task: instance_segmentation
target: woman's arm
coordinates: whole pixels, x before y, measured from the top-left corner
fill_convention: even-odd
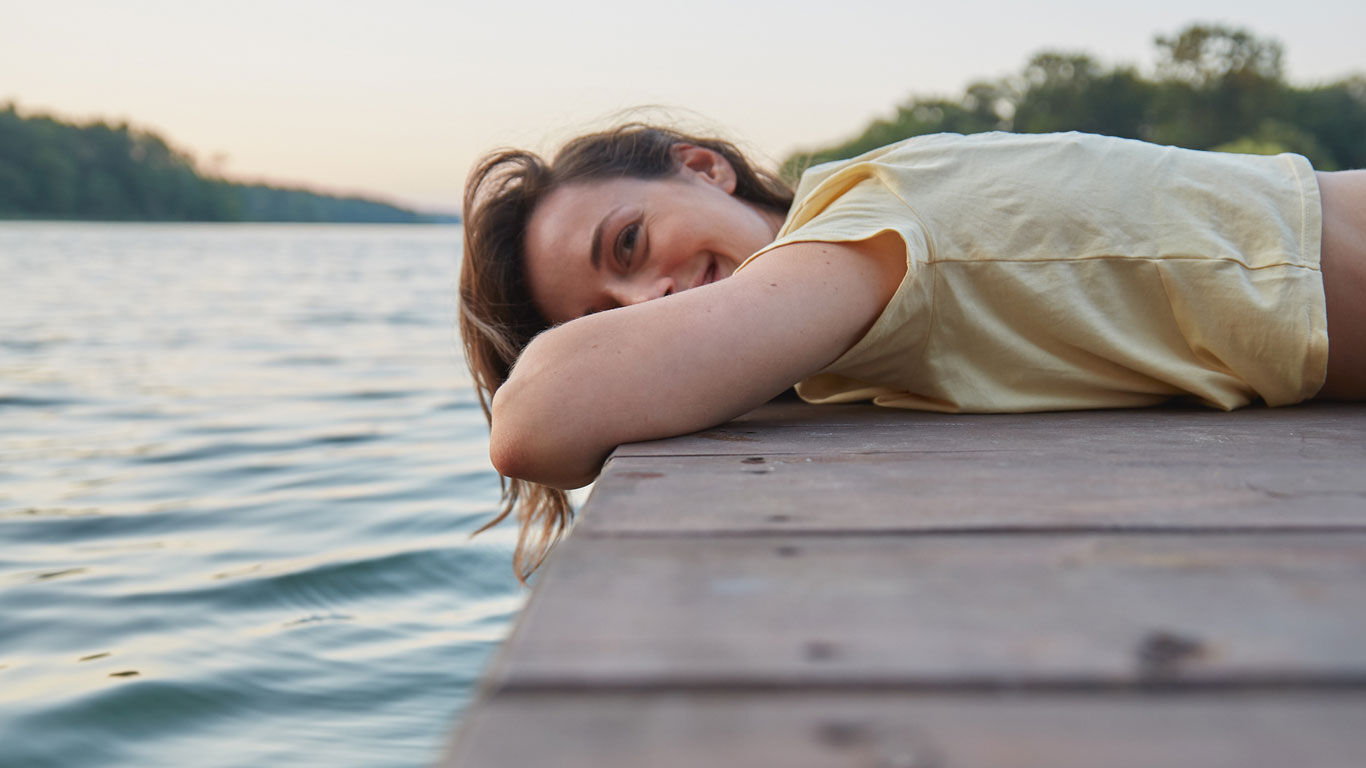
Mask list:
[[[1329,345],[1326,380],[1317,397],[1353,400],[1366,398],[1366,170],[1317,173],[1322,205],[1321,271],[1325,296]]]
[[[573,320],[541,334],[529,344],[492,402],[491,459],[502,474],[561,488],[579,487],[592,481],[611,450],[619,444],[688,433],[722,423],[759,405],[831,362],[861,338],[891,298],[905,272],[905,252],[898,237],[888,234],[860,243],[796,243],[774,249],[731,278],[674,295]]]

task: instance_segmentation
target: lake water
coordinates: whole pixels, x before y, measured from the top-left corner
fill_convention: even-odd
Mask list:
[[[0,222],[0,767],[54,766],[421,766],[433,762],[524,597],[509,568],[513,533],[507,526],[471,540],[468,535],[497,508],[498,480],[487,461],[485,425],[459,354],[453,318],[460,232],[450,226],[170,225]]]

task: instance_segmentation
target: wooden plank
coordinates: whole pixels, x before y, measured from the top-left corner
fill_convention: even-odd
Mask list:
[[[1366,534],[1285,534],[1271,536],[1032,535],[670,538],[572,538],[555,553],[491,680],[493,687],[759,686],[807,684],[934,686],[1126,686],[1160,684],[1363,684],[1366,669]]]
[[[999,450],[911,453],[648,457],[626,456],[613,459],[597,483],[577,527],[581,535],[688,533],[880,531],[886,532],[1012,529],[1285,529],[1366,528],[1366,448],[1324,450],[1303,443],[1249,440],[1231,443],[1214,456],[1197,442],[1183,444],[1167,440],[1160,449],[1148,445],[1100,446],[1093,450],[1033,445],[1024,450],[1004,441]]]
[[[664,692],[620,695],[546,694],[506,696],[471,714],[460,740],[443,764],[449,768],[520,768],[551,765],[562,768],[695,768],[706,765],[733,768],[945,768],[949,766],[1032,768],[1152,768],[1156,766],[1199,766],[1203,768],[1360,768],[1366,749],[1366,693],[1247,693],[1234,697],[1201,694],[1149,697],[1122,695],[920,695],[903,693],[707,694]]]
[[[872,428],[925,423],[969,424],[985,420],[1024,429],[1074,429],[1109,424],[1145,427],[1164,427],[1174,423],[1217,424],[1229,422],[1299,423],[1305,425],[1329,425],[1361,417],[1366,408],[1362,403],[1326,402],[1309,402],[1286,408],[1269,408],[1257,405],[1228,412],[1196,405],[1177,404],[1147,408],[991,414],[947,414],[876,406],[868,402],[830,405],[816,405],[803,402],[794,397],[776,399],[737,418],[722,427],[771,429],[792,427],[801,428],[815,424]]]
[[[1226,451],[1260,451],[1309,459],[1328,458],[1341,452],[1361,462],[1366,455],[1366,405],[1326,403],[1279,409],[1253,408],[1228,413],[1204,409],[1144,409],[1032,414],[944,415],[862,405],[828,406],[785,403],[771,404],[720,427],[685,436],[621,446],[614,456],[748,455],[966,451],[1055,449],[1075,451],[1082,455],[1111,452],[1132,453],[1173,449],[1199,452],[1206,460],[1219,461]]]

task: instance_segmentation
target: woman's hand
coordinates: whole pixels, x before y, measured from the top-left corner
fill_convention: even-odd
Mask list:
[[[772,250],[729,279],[666,297],[573,320],[540,334],[523,352],[506,383],[496,392],[492,406],[491,459],[500,473],[560,488],[576,488],[593,481],[610,452],[619,444],[688,433],[722,423],[760,405],[836,359],[863,336],[895,292],[906,270],[905,249],[899,237],[889,233],[858,243],[793,243]]]

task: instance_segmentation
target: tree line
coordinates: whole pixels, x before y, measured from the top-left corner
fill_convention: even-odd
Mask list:
[[[1293,152],[1305,155],[1319,171],[1366,167],[1366,76],[1359,73],[1329,84],[1301,87],[1285,82],[1282,45],[1275,40],[1260,38],[1247,31],[1219,25],[1191,25],[1175,35],[1156,37],[1157,60],[1154,77],[1145,77],[1131,66],[1106,67],[1086,53],[1042,52],[1034,55],[1018,75],[971,84],[958,99],[911,97],[891,118],[876,120],[850,141],[789,157],[783,164],[783,174],[792,179],[810,165],[854,156],[911,136],[941,132],[1009,131],[1027,133],[1077,130],[1197,149],[1263,154]]]
[[[12,102],[0,109],[0,218],[159,221],[263,221],[408,223],[451,220],[455,217],[427,215],[371,199],[325,195],[301,189],[231,182],[199,171],[191,155],[173,148],[159,135],[127,125],[96,121],[77,125],[46,115],[23,115]]]

